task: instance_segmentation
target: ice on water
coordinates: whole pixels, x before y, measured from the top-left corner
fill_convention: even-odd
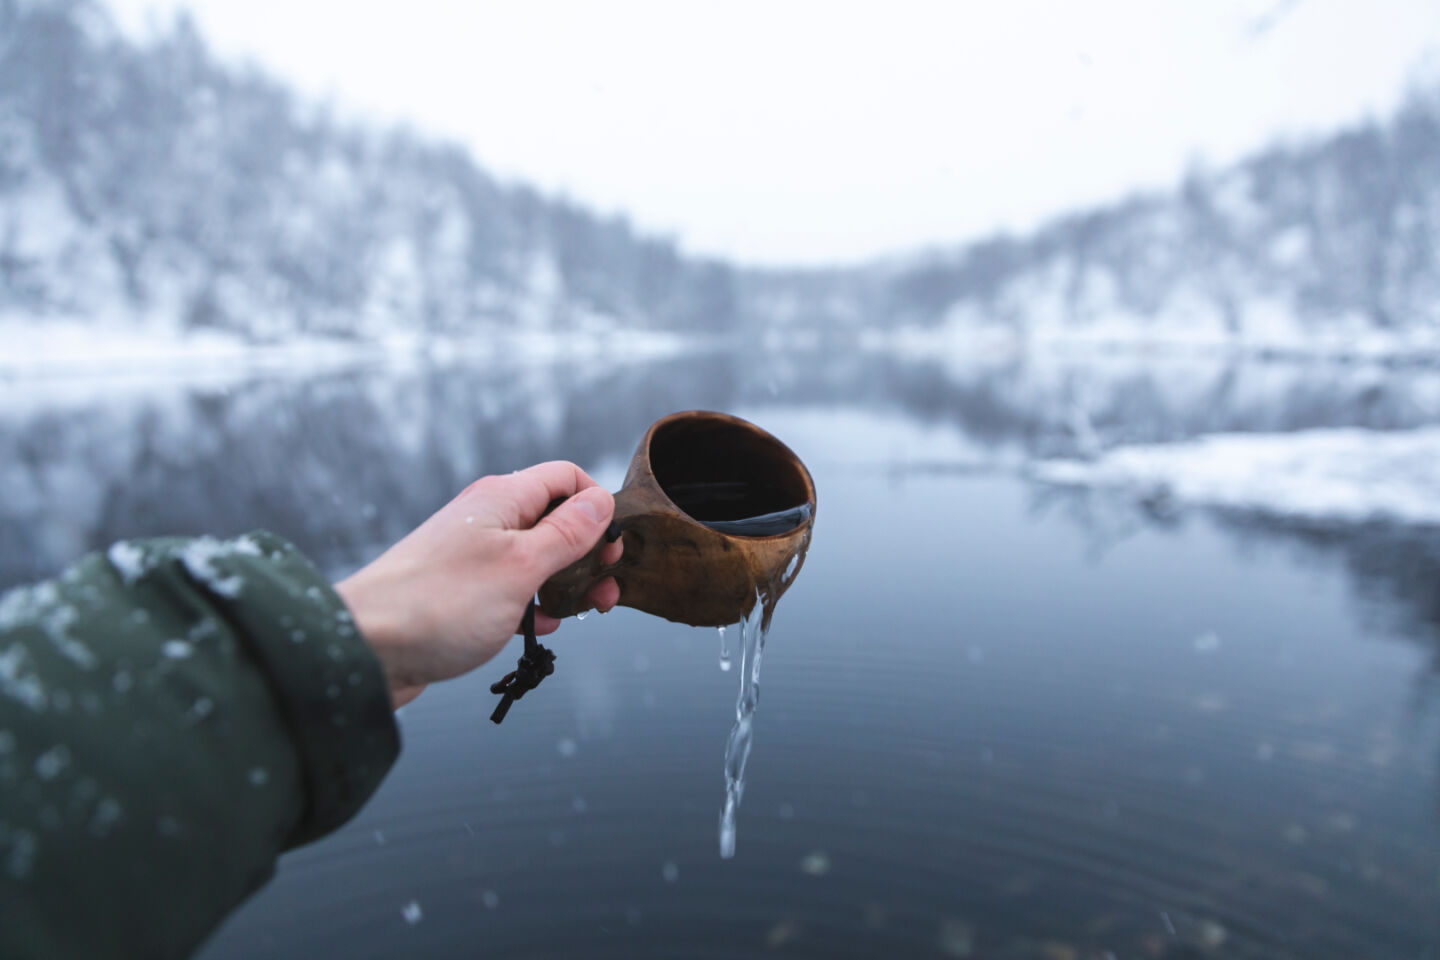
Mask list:
[[[1107,489],[1138,498],[1168,497],[1178,502],[1242,510],[1288,518],[1354,522],[1385,520],[1422,524],[1440,523],[1440,484],[1434,466],[1440,456],[1440,428],[1426,427],[1410,430],[1380,431],[1350,428],[1324,428],[1281,433],[1217,434],[1172,443],[1119,446],[1092,460],[1054,460],[1037,462],[1031,470],[1037,479],[1059,485]]]

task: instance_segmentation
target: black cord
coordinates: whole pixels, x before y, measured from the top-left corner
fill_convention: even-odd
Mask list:
[[[555,653],[538,642],[535,632],[535,601],[533,596],[527,606],[521,622],[521,631],[524,637],[524,650],[517,663],[517,668],[492,685],[491,693],[504,695],[489,718],[497,725],[503,721],[513,703],[538,686],[543,679],[554,673]],[[612,520],[605,534],[606,543],[612,543],[619,539],[621,532],[618,524]],[[545,512],[547,514],[565,500],[560,498],[551,502]]]
[[[528,602],[521,626],[524,637],[524,651],[517,663],[517,668],[492,685],[491,692],[504,695],[491,716],[492,723],[498,724],[503,721],[513,703],[554,672],[555,653],[538,642],[535,633],[535,602],[533,598]]]

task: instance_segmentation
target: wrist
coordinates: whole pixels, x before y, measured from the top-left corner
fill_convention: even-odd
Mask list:
[[[378,584],[369,583],[364,569],[334,585],[335,591],[349,610],[359,634],[381,665],[391,697],[393,707],[397,708],[415,697],[424,683],[407,675],[403,652],[408,647],[407,630],[411,618],[405,615],[400,604],[390,601]]]

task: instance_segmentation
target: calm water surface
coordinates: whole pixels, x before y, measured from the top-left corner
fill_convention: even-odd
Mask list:
[[[577,460],[614,488],[637,438],[654,417],[689,406],[722,409],[753,419],[786,441],[812,468],[821,505],[808,562],[774,617],[734,860],[720,860],[715,841],[737,675],[719,670],[717,634],[622,611],[565,625],[555,639],[557,673],[494,728],[488,685],[510,668],[517,649],[463,680],[436,687],[402,713],[404,756],[370,806],[342,832],[284,859],[278,879],[228,922],[203,957],[891,957],[1440,957],[1439,536],[1431,529],[1369,525],[1350,528],[1142,505],[1027,482],[1024,461],[1089,444],[1340,424],[1389,430],[1440,422],[1434,373],[1349,368],[1144,362],[1012,363],[958,370],[865,357],[749,359],[715,354],[637,367],[587,363],[519,366],[502,373],[458,367],[230,379],[212,384],[0,385],[1,585],[51,572],[70,555],[128,534],[272,529],[292,537],[338,575],[365,559],[477,476],[559,456]]]

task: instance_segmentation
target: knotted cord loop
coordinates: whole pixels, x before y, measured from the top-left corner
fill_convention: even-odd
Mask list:
[[[492,685],[491,693],[504,695],[491,716],[492,723],[498,724],[502,722],[513,703],[538,686],[543,679],[554,672],[555,653],[539,643],[535,635],[535,603],[533,599],[528,604],[522,622],[522,631],[524,635],[524,651],[517,663],[517,668]]]
[[[531,597],[520,625],[524,638],[524,651],[517,662],[517,668],[490,686],[491,693],[503,696],[489,718],[497,725],[503,721],[513,703],[538,686],[542,680],[554,673],[555,653],[537,641],[535,631],[535,599]],[[613,543],[621,537],[619,524],[612,520],[607,529],[604,538],[607,543]],[[548,505],[542,517],[564,502],[565,498],[557,498]]]

